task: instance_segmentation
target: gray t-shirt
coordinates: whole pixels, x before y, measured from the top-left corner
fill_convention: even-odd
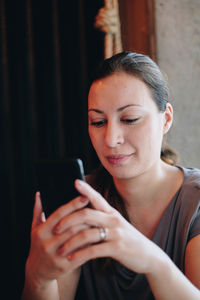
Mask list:
[[[191,239],[200,233],[200,170],[193,168],[181,168],[184,172],[184,181],[182,186],[175,195],[163,214],[152,240],[170,256],[172,260],[183,273],[184,271],[184,262],[186,246],[190,239]],[[108,267],[100,268],[102,259],[98,259],[87,262],[82,268],[80,280],[75,300],[83,299],[94,300],[134,300],[149,300],[154,298],[147,280],[144,274],[138,274],[124,267],[115,261],[111,261]]]

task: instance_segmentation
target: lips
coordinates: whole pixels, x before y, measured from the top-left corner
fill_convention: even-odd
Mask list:
[[[132,154],[127,154],[129,155],[120,154],[122,155],[112,155],[106,156],[107,161],[111,164],[114,165],[120,165],[129,159]]]

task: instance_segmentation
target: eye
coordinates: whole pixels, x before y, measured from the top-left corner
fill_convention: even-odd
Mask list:
[[[90,126],[93,126],[98,128],[104,126],[106,122],[106,120],[101,120],[99,121],[92,121],[90,122]]]
[[[122,119],[121,121],[126,124],[130,125],[135,123],[141,118],[124,118],[126,119]]]

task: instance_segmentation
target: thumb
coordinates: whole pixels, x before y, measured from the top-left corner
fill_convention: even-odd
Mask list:
[[[34,228],[43,222],[44,222],[44,215],[42,205],[40,194],[40,192],[36,192],[35,197],[35,202],[33,212],[32,229]]]

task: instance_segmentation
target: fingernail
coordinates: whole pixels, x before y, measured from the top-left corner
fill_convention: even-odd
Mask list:
[[[88,202],[88,198],[84,197],[81,197],[80,200],[82,203],[87,203]]]
[[[67,258],[67,260],[72,261],[73,259],[73,255],[68,255]]]
[[[45,213],[43,211],[41,214],[41,219],[42,223],[46,222],[46,220]]]
[[[53,229],[53,233],[57,234],[60,233],[61,229],[59,225],[56,225]]]
[[[39,191],[38,190],[35,194],[35,198],[41,201],[41,195]]]
[[[78,186],[83,187],[85,183],[83,180],[77,179],[77,182]]]

